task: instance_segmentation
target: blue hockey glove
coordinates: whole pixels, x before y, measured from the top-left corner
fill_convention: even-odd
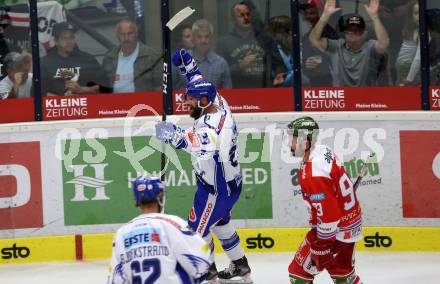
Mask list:
[[[183,49],[179,49],[173,54],[172,59],[172,61],[175,66],[179,68],[181,74],[186,76],[188,81],[192,81],[196,75],[201,77],[201,74],[198,68],[197,62],[194,60],[190,53],[187,52]]]
[[[172,143],[177,127],[173,123],[165,122],[161,122],[155,125],[155,136],[160,140],[166,143]]]

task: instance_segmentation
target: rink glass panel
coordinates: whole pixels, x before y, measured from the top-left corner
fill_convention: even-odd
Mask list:
[[[126,116],[131,107],[140,104],[146,104],[153,108],[154,112],[143,112],[136,115],[150,115],[155,112],[162,113],[162,70],[163,62],[160,58],[162,53],[162,36],[160,12],[160,1],[135,0],[131,1],[115,1],[100,0],[96,1],[69,1],[63,5],[65,13],[59,14],[59,10],[54,9],[51,15],[52,19],[47,20],[47,31],[50,43],[44,41],[40,59],[42,81],[43,109],[43,120],[74,119]],[[56,51],[47,47],[54,46],[53,28],[56,23],[68,20],[76,29],[75,36],[76,49],[88,54],[77,54],[73,62],[59,59],[56,55]],[[139,42],[139,55],[132,74],[120,75],[117,66],[120,44],[121,40],[126,41]],[[67,88],[63,88],[63,81],[76,81],[82,86],[99,84],[100,88],[97,93],[86,93],[74,94]],[[123,35],[117,36],[117,26],[120,20],[129,19],[135,22],[138,33],[129,35],[128,31]],[[127,76],[136,80],[134,89],[118,84]],[[43,7],[39,1],[38,14],[43,13]],[[52,97],[46,96],[48,92],[57,94]],[[56,1],[53,5],[59,5]]]
[[[430,103],[430,110],[440,110],[440,43],[440,3],[437,1],[427,0],[427,11],[425,11],[426,15],[427,25],[428,31],[431,38],[429,45],[430,83],[429,95]]]
[[[247,112],[294,111],[292,84],[273,86],[272,57],[273,48],[271,35],[268,29],[270,19],[275,16],[282,15],[290,15],[290,1],[285,0],[279,1],[254,0],[249,2],[251,7],[251,24],[247,26],[248,36],[241,38],[235,32],[234,18],[231,12],[231,8],[237,1],[218,0],[214,1],[183,1],[171,0],[171,10],[170,14],[174,14],[186,6],[194,7],[196,12],[171,34],[171,50],[174,51],[178,48],[187,48],[183,39],[195,22],[205,19],[213,26],[213,34],[210,34],[204,24],[200,25],[201,29],[200,33],[192,33],[194,48],[189,48],[194,54],[205,53],[207,49],[213,52],[207,59],[201,60],[200,69],[207,80],[212,81],[231,105],[236,106],[232,111]],[[179,96],[185,87],[186,79],[180,75],[178,71],[174,68],[173,77],[173,89],[175,93],[173,98],[174,108],[174,113],[182,113],[175,105],[180,103]],[[239,63],[247,55],[254,59],[249,59],[251,63],[240,68]],[[195,55],[196,59],[203,57]],[[208,38],[202,38],[205,34]],[[291,55],[290,51],[287,55]]]
[[[325,1],[315,1],[317,5],[300,5],[309,1],[299,1],[300,17],[302,87],[303,111],[337,111],[341,110],[358,111],[414,110],[421,109],[420,76],[420,53],[417,48],[418,38],[418,20],[417,13],[418,5],[414,5],[414,1],[381,1],[378,13],[379,18],[388,35],[390,42],[385,54],[372,56],[367,62],[363,72],[369,72],[368,79],[359,85],[359,79],[350,83],[340,80],[343,76],[337,72],[339,64],[350,63],[349,58],[335,60],[326,52],[322,52],[315,48],[309,39],[309,35],[313,25],[319,18],[322,13]],[[366,27],[365,34],[356,36],[363,37],[367,40],[377,40],[373,22],[363,6],[370,1],[340,0],[336,3],[342,9],[331,16],[322,34],[328,39],[339,40],[349,37],[351,35],[341,31],[339,21],[342,16],[352,13],[359,14],[365,22]],[[350,67],[356,69],[357,65]]]
[[[32,60],[30,38],[30,28],[29,9],[27,4],[17,4],[15,5],[2,5],[0,8],[0,16],[2,19],[0,22],[0,77],[2,88],[2,92],[0,95],[0,123],[11,122],[34,121],[34,104],[31,95],[33,93],[32,82]],[[22,84],[20,86],[17,96],[15,97],[8,92],[12,87],[12,82],[16,82],[15,76],[21,77]],[[18,53],[24,56],[20,58],[13,57],[11,52]],[[13,18],[7,18],[11,13],[15,14]],[[9,80],[8,77],[8,70],[9,72]]]

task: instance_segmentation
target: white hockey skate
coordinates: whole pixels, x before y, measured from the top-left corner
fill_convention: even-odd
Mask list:
[[[230,263],[229,267],[218,273],[219,283],[226,284],[252,284],[253,282],[251,278],[251,270],[248,264],[246,257],[244,256],[243,258],[233,261]]]

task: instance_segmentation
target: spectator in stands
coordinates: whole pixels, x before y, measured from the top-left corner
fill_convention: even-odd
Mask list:
[[[287,16],[274,16],[269,23],[269,30],[274,40],[274,44],[271,53],[271,64],[272,84],[275,88],[279,86],[286,87],[293,86],[293,71],[292,48],[291,18]]]
[[[192,27],[192,36],[194,44],[194,48],[188,51],[196,61],[199,67],[200,72],[202,73],[205,80],[212,82],[218,89],[231,88],[232,85],[229,67],[224,58],[220,56],[212,50],[212,45],[213,27],[211,23],[205,19],[195,21]],[[179,76],[177,68],[173,67],[173,71],[174,89],[183,89],[186,87],[187,81],[184,76]]]
[[[5,6],[1,7],[0,8],[0,78],[3,78],[6,74],[5,69],[6,68],[2,67],[4,60],[5,56],[9,53],[13,51],[19,52],[20,50],[18,47],[11,43],[7,40],[5,34],[6,30],[10,24],[9,9],[9,7]]]
[[[229,65],[231,71],[232,81],[234,88],[239,88],[262,87],[265,85],[265,68],[264,63],[265,51],[257,39],[262,27],[254,16],[255,10],[253,9],[250,1],[243,1],[232,5],[231,12],[235,29],[220,39],[217,49],[218,54],[225,58]]]
[[[430,81],[431,85],[436,86],[440,86],[440,9],[436,8],[426,9],[426,20],[427,28],[430,40],[429,43],[429,54],[430,76]]]
[[[411,13],[409,13],[406,23],[402,32],[403,40],[396,62],[397,78],[397,84],[402,86],[407,85],[420,84],[420,51],[419,28],[419,6],[417,0],[412,0],[412,6]]]
[[[107,53],[103,60],[102,65],[107,75],[114,93],[127,93],[136,92],[155,91],[160,89],[162,85],[162,70],[161,57],[155,50],[139,41],[137,27],[135,22],[128,19],[124,19],[119,22],[116,28],[116,35],[120,44],[119,46]]]
[[[55,41],[55,46],[48,50],[47,56],[41,59],[42,96],[52,96],[56,95],[61,96],[76,94],[91,94],[101,92],[101,86],[107,85],[103,71],[96,59],[91,55],[80,50],[77,46],[75,35],[76,29],[71,23],[65,22],[61,22],[54,25],[53,30]]]
[[[396,64],[395,64],[403,41],[402,30],[404,29],[405,21],[403,20],[408,13],[410,13],[411,7],[411,0],[381,0],[379,8],[379,17],[388,34],[390,38],[390,43],[387,49],[387,55],[389,59],[390,65],[391,82],[397,82]]]
[[[31,97],[32,79],[32,73],[30,73],[30,65],[29,57],[21,54],[17,52],[9,52],[5,57],[3,62],[6,75],[0,82],[0,98],[3,99],[18,98],[22,98]]]
[[[138,39],[138,30],[135,22],[128,19],[124,19],[117,24],[116,33],[120,45],[111,51],[104,57],[102,65],[107,75],[114,93],[124,93],[150,91],[160,90],[161,86],[162,76],[161,70],[162,67],[160,54],[148,46],[142,43]]]
[[[310,33],[317,23],[319,19],[319,13],[317,0],[303,0],[299,7],[301,13],[305,19],[311,26],[310,30],[303,35],[302,40],[302,59],[301,63],[303,74],[306,78],[307,85],[316,86],[333,86],[331,71],[331,64],[329,56],[324,52],[321,51],[313,45],[309,39]],[[338,35],[335,29],[334,29],[328,24],[326,24],[322,32],[322,37],[333,39],[338,39]]]
[[[0,67],[0,78],[4,76],[5,76],[4,68],[1,65],[3,65],[4,58],[10,51],[9,45],[4,36],[4,31],[9,24],[9,17],[7,11],[7,7],[0,7]]]
[[[194,46],[193,40],[192,37],[192,27],[184,24],[180,30],[180,47],[188,51],[189,50],[191,50]]]
[[[339,27],[345,38],[336,40],[328,39],[321,35],[331,15],[340,10],[340,8],[336,8],[336,0],[328,0],[325,5],[322,15],[310,34],[309,39],[317,48],[328,53],[331,59],[332,65],[334,70],[333,75],[333,80],[334,86],[366,86],[377,85],[382,62],[383,63],[386,50],[389,44],[389,37],[378,16],[379,0],[371,0],[368,6],[364,5],[366,13],[368,14],[373,24],[377,40],[367,40],[367,35],[365,21],[360,15],[354,14],[343,15],[339,22]]]

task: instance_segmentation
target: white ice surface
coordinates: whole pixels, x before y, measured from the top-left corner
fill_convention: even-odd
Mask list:
[[[440,253],[373,253],[357,252],[356,269],[364,284],[440,284]],[[0,265],[0,284],[85,284],[106,283],[108,268],[108,261],[84,261],[82,262],[70,262],[27,264]],[[252,277],[255,284],[289,284],[287,268],[291,260],[292,254],[285,253],[273,254],[265,254],[252,253],[247,255],[252,269]],[[216,259],[218,269],[222,269],[228,265],[228,260],[224,254],[217,254]],[[327,273],[324,272],[315,279],[315,283],[323,284],[332,283]]]

